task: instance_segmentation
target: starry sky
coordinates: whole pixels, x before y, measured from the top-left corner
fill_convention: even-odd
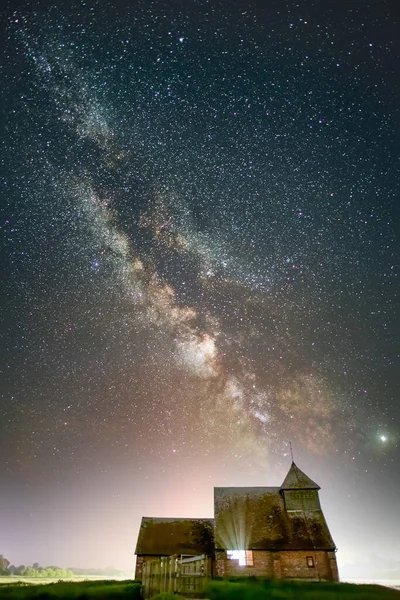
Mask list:
[[[1,13],[1,229],[2,235],[0,441],[0,551],[14,564],[42,563],[81,567],[131,567],[141,516],[213,516],[213,486],[280,485],[290,465],[289,440],[293,445],[297,465],[322,486],[321,501],[336,545],[342,575],[400,576],[399,521],[400,419],[398,391],[398,360],[399,168],[399,89],[396,2],[367,0],[153,0],[9,1]]]

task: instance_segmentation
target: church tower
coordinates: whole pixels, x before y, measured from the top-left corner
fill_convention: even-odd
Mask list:
[[[292,462],[291,466],[280,488],[280,493],[283,498],[286,511],[306,511],[321,510],[318,492],[320,486],[312,480]]]

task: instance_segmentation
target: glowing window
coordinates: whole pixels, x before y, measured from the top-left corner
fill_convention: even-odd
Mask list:
[[[253,566],[254,564],[253,551],[249,550],[227,550],[227,556],[229,560],[238,560],[239,566]]]
[[[307,564],[307,566],[311,568],[315,566],[314,563],[314,558],[311,556],[307,556],[306,558]]]
[[[253,551],[251,550],[246,550],[246,565],[249,566],[254,566]]]

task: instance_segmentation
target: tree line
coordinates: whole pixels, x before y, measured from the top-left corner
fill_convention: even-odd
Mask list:
[[[41,567],[37,562],[30,566],[21,565],[17,566],[11,565],[9,560],[0,554],[0,576],[20,576],[31,577],[54,578],[63,579],[75,576],[84,576],[89,575],[111,577],[132,577],[132,571],[121,571],[111,566],[101,569],[97,568],[70,568],[66,569],[54,566]]]
[[[74,572],[70,569],[66,569],[55,566],[42,567],[37,563],[35,563],[31,566],[22,565],[18,566],[11,565],[9,560],[2,555],[0,555],[0,575],[5,576],[10,576],[15,575],[29,577],[56,578],[70,578],[74,576]]]

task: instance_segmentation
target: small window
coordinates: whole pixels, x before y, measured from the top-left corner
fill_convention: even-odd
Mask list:
[[[309,568],[313,568],[315,566],[314,562],[314,558],[312,556],[308,556],[306,557],[307,565]]]
[[[254,566],[253,550],[227,550],[227,556],[229,560],[238,560],[239,566]]]

